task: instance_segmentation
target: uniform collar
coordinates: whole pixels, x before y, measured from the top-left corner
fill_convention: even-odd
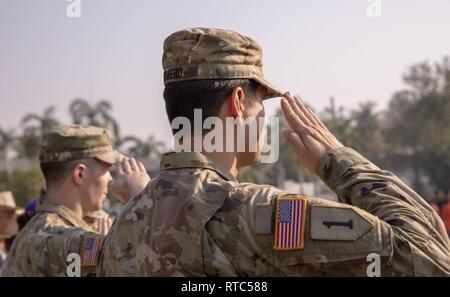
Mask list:
[[[183,168],[203,168],[212,170],[219,174],[223,178],[228,181],[237,182],[236,178],[227,170],[224,169],[223,166],[213,161],[202,154],[197,152],[170,152],[162,155],[160,166],[160,170],[176,169]]]
[[[81,227],[81,228],[90,230],[91,228],[80,218],[70,209],[62,205],[51,202],[46,200],[41,199],[36,202],[36,212],[47,212],[56,214],[67,221],[72,225],[76,227]]]

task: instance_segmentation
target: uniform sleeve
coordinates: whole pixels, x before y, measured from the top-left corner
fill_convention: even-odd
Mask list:
[[[382,276],[431,275],[449,275],[449,239],[443,232],[440,219],[421,197],[415,193],[391,173],[381,170],[351,149],[345,148],[332,151],[319,163],[318,174],[331,189],[337,193],[341,204],[323,199],[286,193],[270,186],[258,187],[247,186],[244,190],[249,198],[241,208],[239,217],[241,228],[239,244],[241,250],[252,256],[253,263],[246,263],[245,267],[253,267],[255,275],[316,276],[338,275],[345,276],[368,276],[372,271]],[[240,259],[239,263],[243,263],[247,260]]]
[[[93,232],[90,232],[80,228],[61,228],[59,231],[58,228],[53,228],[51,234],[44,239],[40,241],[37,251],[33,253],[36,272],[35,275],[48,276],[68,276],[68,273],[74,275],[79,268],[80,276],[95,276],[96,262],[101,245],[103,236]]]
[[[350,148],[342,148],[331,151],[318,165],[317,172],[322,179],[338,196],[341,201],[355,206],[369,212],[388,224],[394,233],[394,242],[395,248],[393,258],[393,265],[400,264],[395,262],[407,256],[413,259],[410,264],[414,269],[414,275],[450,275],[450,243],[442,221],[428,203],[391,172],[382,170]],[[405,244],[407,248],[400,247]]]

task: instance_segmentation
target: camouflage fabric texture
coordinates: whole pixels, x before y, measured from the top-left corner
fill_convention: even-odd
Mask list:
[[[88,238],[101,238],[102,236],[92,231],[88,225],[73,212],[64,206],[54,204],[44,200],[39,200],[36,206],[36,213],[14,240],[8,255],[2,272],[2,276],[11,276],[18,277],[22,276],[33,277],[49,276],[54,277],[66,276],[67,260],[67,255],[74,253],[81,255],[84,241]],[[87,267],[81,266],[81,276],[95,275],[95,266]]]
[[[236,182],[235,178],[199,153],[171,153],[164,155],[161,161],[161,170],[142,192],[129,201],[115,222],[105,240],[97,271],[98,276],[367,276],[367,256],[372,253],[380,255],[381,276],[448,276],[450,272],[450,243],[441,220],[423,199],[391,173],[380,169],[350,148],[340,148],[329,152],[321,161],[316,172],[338,196],[342,203],[285,192],[272,186]],[[282,251],[274,249],[274,221],[275,206],[278,200],[296,196],[307,200],[304,223],[303,248],[294,250]],[[325,220],[339,220],[345,223],[350,217],[352,222],[352,228],[331,229],[323,226]]]
[[[250,38],[230,30],[207,28],[192,28],[175,32],[164,40],[164,49],[162,61],[164,72],[164,81],[165,85],[174,82],[190,80],[215,79],[253,79],[266,88],[267,92],[265,99],[281,96],[282,93],[263,77],[262,49],[257,42]]]
[[[42,142],[39,158],[41,163],[51,163],[68,161],[80,159],[95,158],[100,160],[109,164],[114,164],[119,160],[121,155],[112,148],[110,133],[105,129],[93,126],[71,125],[62,125],[56,127],[45,135]]]

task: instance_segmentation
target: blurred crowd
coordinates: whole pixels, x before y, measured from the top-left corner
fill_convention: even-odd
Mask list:
[[[437,190],[434,195],[429,201],[430,204],[433,209],[439,214],[443,221],[447,232],[450,237],[450,191],[438,190]]]

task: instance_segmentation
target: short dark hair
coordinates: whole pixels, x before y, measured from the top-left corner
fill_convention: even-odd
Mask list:
[[[197,80],[176,82],[168,84],[165,88],[163,94],[165,101],[166,111],[170,122],[177,117],[186,117],[192,124],[194,120],[194,109],[202,109],[202,121],[209,117],[215,116],[219,115],[220,109],[225,102],[230,93],[237,87],[242,87],[250,99],[255,97],[259,84],[255,81],[251,79],[227,79],[219,80],[210,79],[206,80]],[[172,132],[175,134],[177,130],[172,128]],[[195,128],[191,124],[191,129]]]
[[[52,185],[58,185],[62,183],[76,166],[81,163],[89,167],[89,159],[81,159],[75,160],[60,162],[52,163],[41,163],[40,166],[42,172],[45,178],[47,189]]]

